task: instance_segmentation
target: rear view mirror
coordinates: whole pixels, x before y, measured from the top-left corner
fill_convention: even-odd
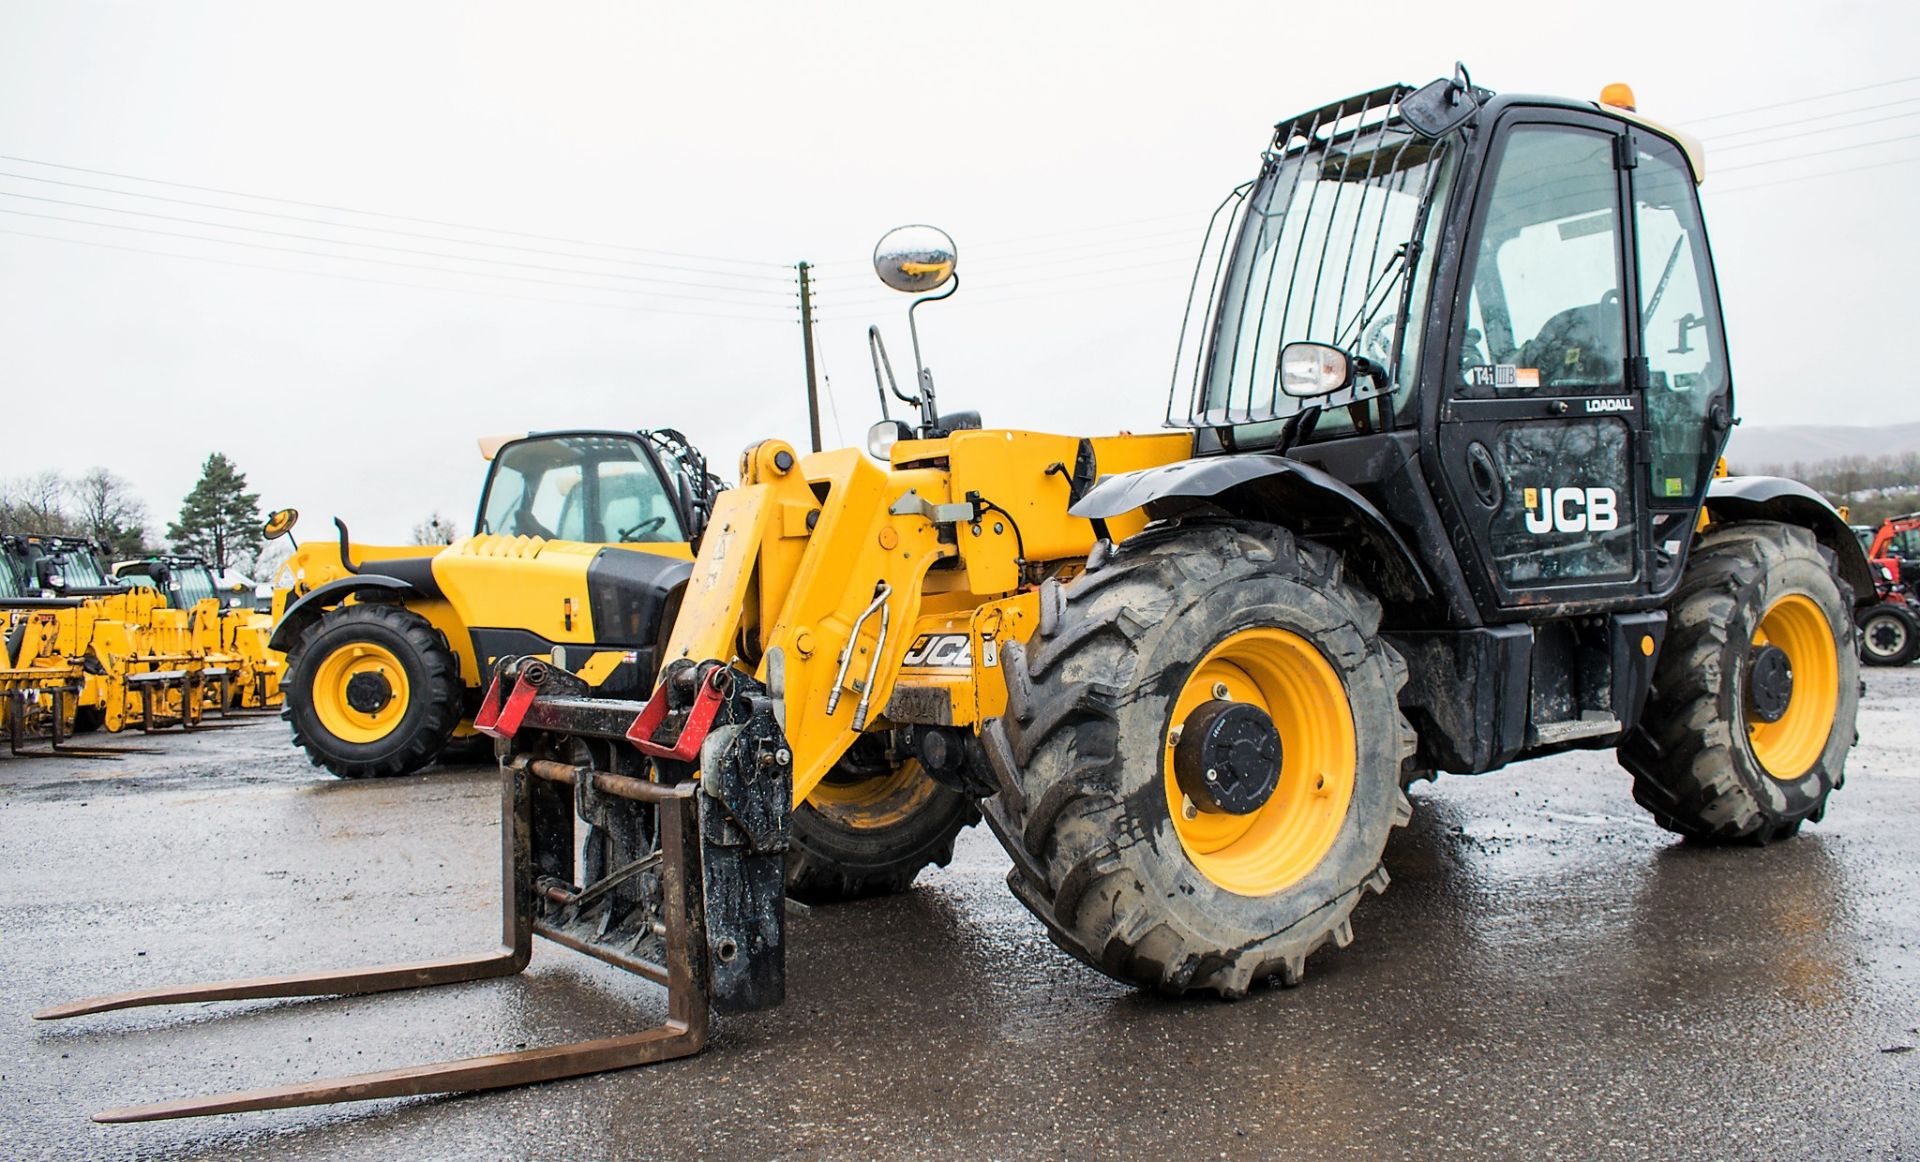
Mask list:
[[[930,292],[944,285],[952,276],[957,263],[957,252],[951,237],[936,227],[924,225],[908,225],[889,231],[876,246],[873,259],[876,273],[883,283],[893,289],[910,293]]]
[[[1459,128],[1472,118],[1479,108],[1478,100],[1464,66],[1457,63],[1455,76],[1433,81],[1400,100],[1398,107],[1399,116],[1415,131],[1428,138],[1437,139]]]
[[[298,521],[298,510],[291,508],[285,508],[270,513],[262,528],[262,535],[267,539],[274,539],[289,533]]]

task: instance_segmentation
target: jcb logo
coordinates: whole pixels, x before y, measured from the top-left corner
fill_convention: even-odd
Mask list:
[[[969,667],[972,661],[968,634],[932,634],[919,636],[911,645],[901,664],[908,667],[951,668]]]
[[[1526,510],[1525,525],[1528,532],[1537,535],[1551,532],[1568,533],[1611,531],[1619,527],[1617,492],[1611,487],[1558,487],[1554,488],[1525,488],[1524,495]]]

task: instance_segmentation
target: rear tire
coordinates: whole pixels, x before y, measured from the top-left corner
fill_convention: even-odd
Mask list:
[[[1821,819],[1829,794],[1843,784],[1845,757],[1854,740],[1860,684],[1849,586],[1837,576],[1830,556],[1804,528],[1760,521],[1715,527],[1696,546],[1670,607],[1669,629],[1641,720],[1619,747],[1618,760],[1634,777],[1633,796],[1663,827],[1696,841],[1764,843],[1796,834],[1804,821]],[[1754,677],[1768,648],[1787,655],[1790,678],[1770,696]]]
[[[1893,667],[1908,665],[1920,649],[1920,621],[1900,605],[1885,603],[1871,607],[1858,618],[1858,631],[1861,660],[1869,665]]]
[[[1411,818],[1401,774],[1417,740],[1397,705],[1406,665],[1378,633],[1380,605],[1343,576],[1341,560],[1330,550],[1266,525],[1204,524],[1150,529],[1110,551],[1098,548],[1081,578],[1042,585],[1038,633],[1003,652],[1009,696],[1006,714],[988,725],[984,741],[1002,791],[987,803],[988,822],[1014,859],[1009,884],[1064,950],[1112,977],[1171,994],[1200,989],[1235,998],[1267,975],[1296,985],[1310,955],[1325,945],[1351,942],[1351,914],[1365,891],[1383,892],[1389,879],[1380,859],[1390,831]],[[1203,707],[1239,704],[1263,710],[1280,742],[1276,782],[1257,805],[1237,812],[1199,803],[1177,783],[1172,728],[1195,729]],[[1228,772],[1276,769],[1265,758]]]
[[[289,651],[282,717],[292,725],[295,745],[305,748],[312,763],[346,779],[391,777],[411,773],[437,760],[460,720],[461,689],[457,661],[438,630],[421,615],[390,604],[353,604],[330,610]]]
[[[934,781],[912,760],[897,768],[890,765],[878,738],[861,738],[822,784],[792,814],[786,868],[787,895],[808,904],[825,904],[906,891],[923,868],[949,864],[958,832],[980,820],[979,810],[971,799]]]

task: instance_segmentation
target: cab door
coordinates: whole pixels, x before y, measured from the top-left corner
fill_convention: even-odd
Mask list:
[[[1484,616],[1509,621],[1515,612],[1587,601],[1614,601],[1648,592],[1647,465],[1649,461],[1641,348],[1629,238],[1627,170],[1634,156],[1623,124],[1566,110],[1522,110],[1498,122],[1476,196],[1458,276],[1434,447],[1455,545]]]

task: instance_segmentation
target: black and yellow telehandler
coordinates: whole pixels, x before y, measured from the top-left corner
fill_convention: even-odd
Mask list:
[[[612,699],[549,657],[502,660],[474,722],[495,739],[503,777],[503,946],[460,960],[132,993],[59,1007],[44,1018],[183,1001],[381,991],[520,971],[538,934],[667,984],[669,1021],[631,1036],[96,1114],[112,1122],[497,1087],[664,1060],[701,1049],[710,1013],[773,1006],[784,997],[784,870],[794,859],[902,885],[927,857],[927,820],[960,827],[944,797],[975,803],[1012,858],[1009,886],[1069,955],[1142,989],[1239,997],[1260,982],[1300,983],[1311,957],[1352,941],[1363,897],[1387,889],[1386,839],[1410,817],[1409,782],[1579,749],[1614,751],[1657,824],[1699,843],[1768,843],[1820,819],[1842,778],[1860,692],[1852,610],[1874,592],[1865,557],[1839,513],[1788,479],[1715,475],[1733,414],[1733,380],[1700,205],[1701,150],[1611,90],[1602,102],[1492,94],[1457,72],[1420,88],[1387,86],[1282,120],[1251,179],[1219,207],[1195,285],[1164,435],[1095,437],[981,429],[977,415],[941,413],[924,370],[910,393],[913,422],[883,420],[868,447],[804,455],[771,438],[743,454],[740,485],[720,496],[678,601],[659,683],[647,699]],[[887,285],[937,298],[957,264],[945,235],[914,227],[883,240],[874,261]],[[833,847],[805,820],[828,810],[859,840]]]
[[[199,725],[205,709],[222,709],[230,672],[217,648],[218,636],[212,606],[197,629],[195,612],[171,608],[158,591],[117,583],[100,566],[95,546],[81,538],[44,534],[0,535],[0,562],[19,598],[8,600],[11,668],[71,672],[71,679],[44,686],[38,696],[22,701],[9,726],[51,735],[57,750],[63,734]]]
[[[191,554],[157,554],[113,563],[110,576],[119,584],[153,590],[163,596],[167,608],[188,611],[192,648],[220,673],[219,681],[204,683],[207,708],[223,714],[230,710],[265,711],[279,708],[284,657],[267,646],[273,624],[270,615],[253,609],[250,593],[245,596],[222,590],[206,560]]]
[[[555,431],[481,442],[489,467],[471,535],[447,545],[371,546],[352,543],[345,524],[337,520],[338,540],[300,545],[276,574],[270,649],[286,655],[283,715],[312,762],[343,778],[388,777],[412,772],[435,761],[456,735],[471,735],[470,720],[494,664],[506,656],[541,655],[586,676],[609,694],[639,696],[650,688],[670,610],[660,597],[684,577],[719,484],[699,451],[676,431]],[[282,509],[266,531],[288,535],[298,514]]]

